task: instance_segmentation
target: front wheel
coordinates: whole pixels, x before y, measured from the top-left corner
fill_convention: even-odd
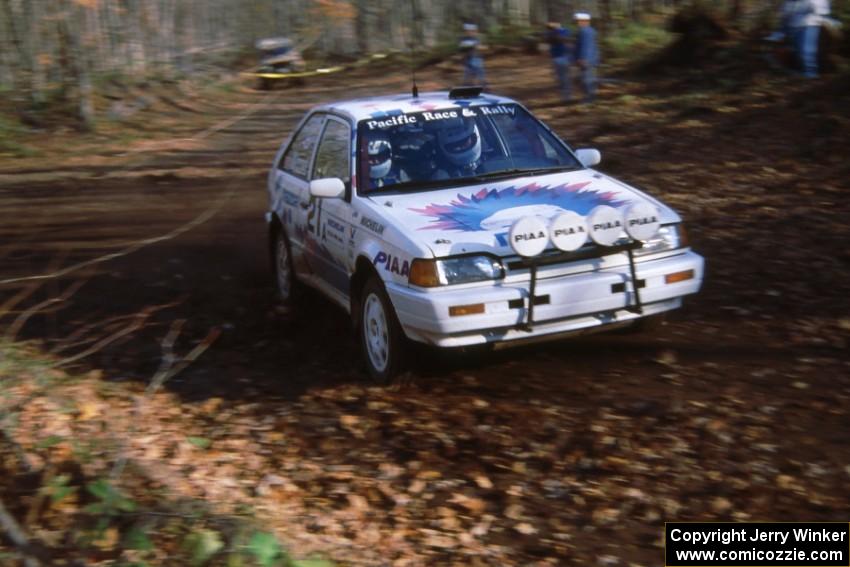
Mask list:
[[[361,295],[360,308],[360,342],[368,372],[374,380],[385,383],[392,379],[402,368],[405,346],[405,339],[385,289],[377,278],[373,277],[366,282]]]
[[[276,231],[274,242],[273,259],[276,285],[278,298],[283,306],[288,309],[292,307],[294,294],[296,289],[296,283],[290,251],[288,243],[282,229]]]

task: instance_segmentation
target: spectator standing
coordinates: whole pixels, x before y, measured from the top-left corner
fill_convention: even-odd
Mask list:
[[[596,97],[596,68],[599,62],[599,56],[595,29],[591,25],[591,16],[584,12],[574,13],[574,18],[578,27],[574,55],[575,60],[581,75],[581,80],[585,93],[585,103],[592,103]]]
[[[475,85],[486,86],[486,82],[483,59],[481,55],[482,46],[478,34],[478,26],[469,22],[463,25],[464,34],[460,41],[459,46],[464,58],[464,70],[463,85]]]
[[[829,0],[786,0],[782,9],[782,22],[786,27],[795,51],[803,76],[809,78],[818,77],[818,49],[820,30],[821,25],[830,12]]]
[[[546,39],[549,44],[549,49],[555,76],[562,99],[565,103],[571,101],[571,87],[570,66],[571,62],[569,44],[571,33],[559,23],[555,22],[551,22],[547,24],[547,32]]]

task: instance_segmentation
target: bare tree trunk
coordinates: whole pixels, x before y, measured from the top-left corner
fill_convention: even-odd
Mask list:
[[[368,0],[356,0],[356,9],[355,30],[357,37],[357,48],[360,53],[366,53],[370,52],[370,23],[371,14],[369,9],[370,3]]]
[[[733,25],[737,25],[742,9],[742,4],[741,0],[732,0],[730,5],[729,16],[729,20]]]
[[[12,515],[7,510],[0,499],[0,527],[14,545],[24,553],[24,565],[27,567],[40,567],[41,563],[34,555],[30,542],[26,534]]]
[[[12,64],[11,75],[13,82],[12,87],[14,91],[21,92],[24,88],[27,82],[24,77],[27,72],[32,69],[33,63],[33,56],[24,40],[27,23],[25,14],[17,14],[10,0],[2,0],[2,8],[5,18],[9,41],[18,57],[12,57]]]
[[[90,131],[94,129],[95,122],[93,98],[93,87],[90,72],[87,51],[84,47],[82,39],[85,35],[85,7],[79,6],[74,6],[65,11],[62,18],[58,22],[60,33],[65,46],[71,75],[75,80],[78,114],[80,125],[83,130]]]
[[[610,0],[600,0],[599,4],[600,8],[600,20],[602,23],[602,28],[606,30],[610,29],[612,22],[612,16],[611,11]]]

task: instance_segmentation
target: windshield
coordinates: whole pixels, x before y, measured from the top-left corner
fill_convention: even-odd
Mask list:
[[[558,139],[518,104],[498,104],[494,105],[459,107],[413,113],[381,116],[360,121],[358,128],[359,185],[365,192],[402,190],[410,188],[438,187],[456,183],[460,180],[479,181],[486,179],[582,168],[583,167]]]

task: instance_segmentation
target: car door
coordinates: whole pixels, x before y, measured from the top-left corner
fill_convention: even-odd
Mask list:
[[[319,136],[324,124],[325,114],[317,113],[308,118],[297,132],[279,160],[275,173],[275,209],[284,225],[287,234],[296,271],[300,274],[308,273],[305,255],[307,243],[306,237],[308,233],[308,216],[310,212],[311,202],[309,191],[309,180],[314,156]]]
[[[307,222],[310,233],[315,240],[315,246],[308,246],[309,262],[314,272],[337,291],[347,296],[349,284],[349,240],[348,236],[351,223],[351,128],[347,121],[335,116],[328,115],[315,156],[311,179],[338,178],[342,180],[346,188],[345,198],[313,199],[309,210],[313,212]]]

